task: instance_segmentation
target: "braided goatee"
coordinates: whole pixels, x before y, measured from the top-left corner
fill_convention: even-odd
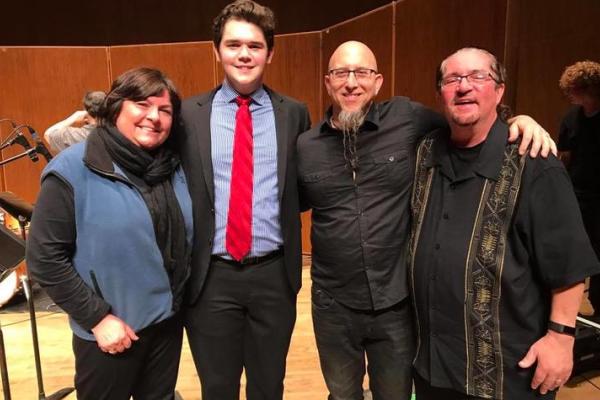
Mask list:
[[[358,163],[357,142],[359,130],[365,120],[366,112],[363,110],[352,112],[342,111],[339,113],[336,126],[342,131],[343,137],[344,157],[348,166],[350,166],[352,170],[356,170],[358,167]]]

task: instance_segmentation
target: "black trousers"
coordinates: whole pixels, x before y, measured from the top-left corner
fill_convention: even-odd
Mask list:
[[[75,356],[76,368],[75,385],[77,392],[77,398],[81,400],[129,400],[132,395],[135,400],[161,400],[174,399],[174,393],[180,360],[183,332],[182,321],[181,317],[177,316],[144,329],[137,333],[139,339],[132,344],[131,348],[122,353],[112,355],[101,350],[95,341],[87,341],[73,335],[73,349]]]
[[[247,382],[246,393],[248,400],[282,400],[286,360],[296,316],[296,295],[289,285],[282,256],[260,264],[243,266],[217,261],[212,262],[203,291],[196,303],[187,310],[185,324],[191,350],[201,383],[203,400],[239,400],[241,370],[245,369]]]
[[[428,381],[424,379],[415,371],[414,374],[414,379],[416,398],[419,400],[487,400],[481,397],[471,396],[455,390],[443,388],[433,387]],[[506,400],[532,399],[547,400],[554,400],[556,396],[557,391],[551,391],[542,396],[539,392],[529,391],[523,393],[523,397],[516,397],[505,395]]]

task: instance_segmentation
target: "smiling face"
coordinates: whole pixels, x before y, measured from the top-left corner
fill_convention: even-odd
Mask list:
[[[491,78],[481,82],[469,82],[468,78],[463,78],[453,84],[443,85],[440,90],[440,98],[444,113],[451,126],[456,127],[482,126],[487,133],[486,127],[490,128],[497,116],[496,108],[502,98],[504,91],[504,84],[498,84]],[[457,52],[445,60],[442,67],[443,77],[464,76],[477,72],[488,73],[494,76],[491,67],[492,59],[488,54],[476,49],[468,49]]]
[[[248,95],[254,92],[262,85],[265,66],[271,62],[273,51],[269,52],[263,32],[257,25],[242,20],[230,19],[225,24],[221,41],[215,52],[218,61],[222,63],[226,80],[239,94]]]
[[[115,125],[122,134],[135,145],[146,150],[154,150],[166,141],[169,135],[173,116],[173,108],[167,89],[159,96],[151,96],[141,101],[124,100],[122,104],[120,112],[116,118]]]
[[[355,73],[350,73],[345,79],[336,79],[335,74],[328,73],[325,77],[325,85],[333,104],[333,117],[335,121],[341,110],[349,113],[365,111],[371,103],[379,91],[383,82],[383,76],[377,72],[373,72],[367,76],[361,77],[357,77]],[[352,41],[344,43],[337,48],[331,57],[329,64],[328,71],[344,69],[353,71],[359,69],[377,71],[377,65],[375,57],[371,50],[367,46],[359,42]]]

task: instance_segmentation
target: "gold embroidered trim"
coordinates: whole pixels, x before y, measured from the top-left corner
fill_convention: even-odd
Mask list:
[[[416,246],[420,233],[432,180],[434,168],[427,170],[426,161],[429,157],[434,140],[431,138],[425,138],[419,145],[417,151],[417,161],[413,186],[413,191],[411,199],[411,211],[412,215],[411,226],[411,235],[409,241],[409,258],[410,262],[409,271],[409,278],[411,283],[413,307],[415,314],[417,341],[414,362],[419,352],[421,343],[420,332],[420,327],[416,302],[414,278],[414,259]]]
[[[466,354],[467,358],[465,388],[468,395],[499,399],[503,399],[503,360],[502,356],[499,311],[501,292],[501,280],[503,268],[507,234],[511,224],[521,182],[521,178],[525,163],[525,156],[519,156],[516,143],[506,146],[498,181],[486,180],[484,185],[470,242],[465,268],[465,316]],[[426,168],[425,161],[429,158],[434,140],[428,137],[419,145],[415,180],[411,202],[413,218],[409,252],[411,263],[409,270],[414,300],[414,259],[431,186],[432,178],[435,168]],[[420,337],[418,337],[417,355],[420,347]],[[418,318],[417,314],[417,332],[419,333]]]

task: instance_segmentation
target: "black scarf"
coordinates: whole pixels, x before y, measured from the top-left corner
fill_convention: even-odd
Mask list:
[[[100,127],[97,130],[112,160],[125,170],[126,174],[139,190],[150,212],[154,228],[157,244],[162,254],[163,262],[169,278],[173,295],[173,310],[178,311],[182,300],[185,283],[190,273],[190,269],[184,219],[171,182],[171,178],[180,161],[178,156],[169,148],[163,144],[156,152],[151,154],[134,144],[124,136],[120,132],[114,125]],[[138,252],[146,249],[137,249]]]

